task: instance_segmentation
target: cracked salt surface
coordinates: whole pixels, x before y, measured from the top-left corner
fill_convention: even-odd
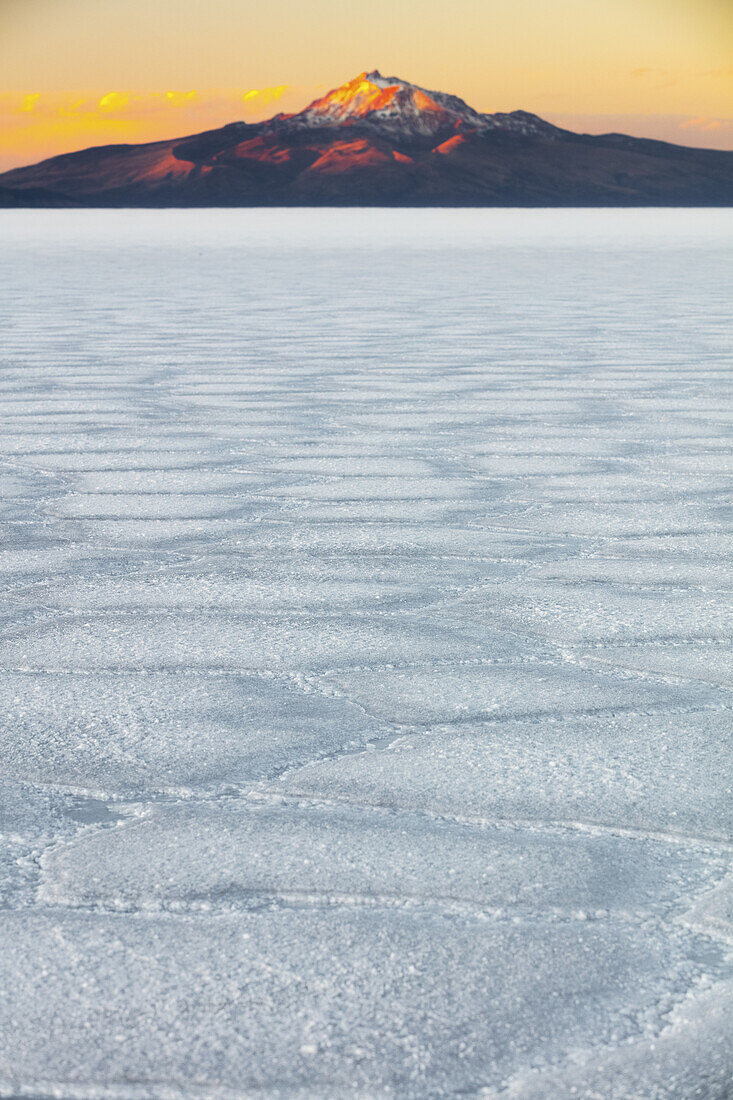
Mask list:
[[[0,574],[0,1096],[89,1100],[356,1096],[725,1100],[733,1077],[731,642],[730,365],[725,278],[733,233],[725,211],[331,211],[51,212],[3,214],[0,484],[4,530]]]

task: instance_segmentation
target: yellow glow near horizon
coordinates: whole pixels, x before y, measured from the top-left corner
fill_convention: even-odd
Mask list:
[[[291,112],[371,67],[427,87],[455,93],[481,111],[527,109],[571,128],[598,131],[615,129],[680,142],[733,148],[733,14],[729,0],[419,0],[369,0],[284,0],[277,6],[253,0],[126,0],[122,8],[117,0],[0,0],[0,169],[108,140],[152,141],[211,128],[241,118],[254,122],[273,113],[271,105]]]

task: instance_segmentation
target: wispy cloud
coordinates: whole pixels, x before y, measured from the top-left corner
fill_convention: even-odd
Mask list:
[[[198,94],[194,89],[186,92],[168,90],[164,95],[169,106],[182,107],[189,106],[196,98]]]
[[[251,89],[245,92],[242,96],[242,100],[246,103],[252,103],[256,102],[263,106],[281,99],[288,90],[288,85],[282,85],[267,87],[260,89]]]
[[[684,120],[680,124],[680,129],[688,130],[689,129],[707,131],[712,131],[720,129],[722,125],[721,120],[704,116],[698,116]]]
[[[97,106],[103,110],[112,110],[119,111],[129,106],[131,97],[128,93],[124,93],[113,91],[106,94],[99,99]]]

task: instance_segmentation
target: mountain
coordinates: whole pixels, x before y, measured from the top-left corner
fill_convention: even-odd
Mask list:
[[[476,111],[458,97],[431,91],[375,71],[361,74],[295,114],[279,114],[260,124],[236,122],[219,129],[175,140],[137,145],[110,145],[56,157],[0,175],[0,206],[267,206],[290,205],[486,206],[684,206],[733,204],[733,152],[691,148],[616,134],[597,136],[574,134],[525,111],[489,114]]]

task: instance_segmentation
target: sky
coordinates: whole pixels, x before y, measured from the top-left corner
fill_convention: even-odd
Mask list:
[[[375,68],[425,87],[457,94],[480,111],[528,110],[569,129],[594,133],[618,131],[690,145],[733,149],[733,0],[275,0],[0,0],[0,170],[92,145],[159,140],[194,133],[240,119],[258,121],[280,111],[293,111],[361,72]]]

